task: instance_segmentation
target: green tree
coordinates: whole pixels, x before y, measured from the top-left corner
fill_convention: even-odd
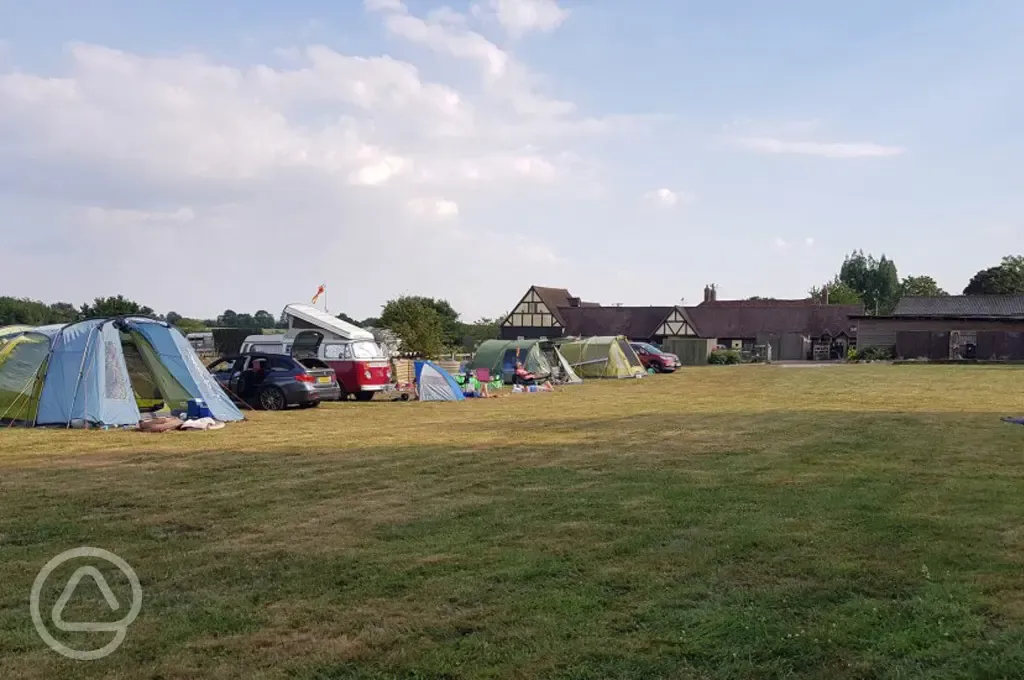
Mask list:
[[[63,302],[57,302],[49,306],[51,311],[49,323],[70,323],[79,320],[80,316],[79,311],[71,303]]]
[[[851,287],[845,283],[837,276],[830,281],[819,287],[812,287],[808,293],[809,297],[820,302],[830,304],[843,304],[848,305],[863,304],[863,301],[858,293]]]
[[[403,351],[415,353],[425,357],[434,357],[442,353],[447,346],[444,320],[428,297],[404,296],[389,301],[384,305],[380,319],[381,325],[395,333],[401,339]]]
[[[482,318],[471,324],[459,323],[460,343],[462,348],[469,351],[473,351],[484,341],[490,339],[495,339],[499,337],[499,319],[487,318]]]
[[[266,329],[274,328],[276,324],[274,316],[267,311],[260,309],[253,316],[253,320],[257,328]]]
[[[246,313],[239,313],[236,318],[236,327],[254,329],[256,328],[256,323],[252,314]]]
[[[178,313],[174,311],[169,311],[165,317],[165,321],[169,324],[174,326],[178,326],[183,317]]]
[[[9,325],[27,325],[34,326],[50,324],[69,323],[78,320],[79,314],[75,307],[69,303],[59,302],[51,305],[31,299],[0,296],[0,326]]]
[[[217,325],[224,327],[238,327],[238,313],[231,309],[226,309],[217,319]]]
[[[346,322],[354,325],[361,326],[359,322],[352,317],[343,312],[336,315],[336,317]]]
[[[140,304],[121,295],[107,297],[95,298],[92,304],[86,304],[81,307],[80,313],[83,318],[100,317],[108,317],[126,315],[135,315],[150,316],[154,314],[152,308]]]
[[[931,297],[937,297],[948,296],[947,292],[938,286],[937,282],[930,276],[925,275],[923,276],[908,276],[903,279],[900,285],[900,296]]]
[[[367,327],[371,327],[375,328],[380,326],[381,322],[379,317],[367,317],[357,324],[365,328]]]
[[[895,263],[884,255],[877,259],[858,250],[846,257],[840,269],[839,279],[851,289],[856,292],[869,312],[883,314],[890,312],[895,307],[900,295],[900,283]]]
[[[974,275],[963,291],[964,295],[995,294],[1024,294],[1024,256],[1003,256],[1001,263],[997,266],[981,270]]]

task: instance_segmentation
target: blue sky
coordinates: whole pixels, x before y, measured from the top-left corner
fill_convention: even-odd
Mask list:
[[[586,299],[635,305],[698,300],[704,283],[717,282],[721,297],[799,296],[831,276],[854,247],[894,258],[902,274],[929,274],[957,293],[974,272],[1019,249],[1024,236],[1022,180],[1024,89],[1021,2],[646,2],[510,0],[463,2],[258,2],[0,2],[0,205],[7,233],[0,293],[80,303],[96,295],[124,293],[161,310],[208,316],[226,308],[275,311],[327,282],[332,309],[366,317],[394,294],[419,293],[449,298],[467,318],[505,312],[530,284],[565,286]]]

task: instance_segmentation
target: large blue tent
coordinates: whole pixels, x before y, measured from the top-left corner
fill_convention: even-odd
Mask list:
[[[153,403],[164,404],[172,410],[184,410],[189,399],[204,399],[214,418],[224,421],[243,420],[244,416],[205,368],[184,336],[168,323],[143,317],[116,317],[28,329],[0,337],[0,420],[15,421],[31,425],[70,425],[79,423],[103,426],[136,425],[141,417],[140,406]]]

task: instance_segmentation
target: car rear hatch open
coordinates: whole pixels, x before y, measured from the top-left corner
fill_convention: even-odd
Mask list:
[[[308,373],[313,379],[313,383],[316,388],[324,390],[335,388],[337,381],[335,371],[326,364],[318,359],[312,358],[296,359],[306,368]]]

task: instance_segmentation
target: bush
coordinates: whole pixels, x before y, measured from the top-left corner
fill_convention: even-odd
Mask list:
[[[741,357],[740,352],[735,350],[713,350],[709,356],[708,363],[716,365],[736,364],[740,363]]]
[[[894,354],[890,348],[880,347],[865,347],[851,350],[848,359],[855,361],[880,361],[893,360]]]

